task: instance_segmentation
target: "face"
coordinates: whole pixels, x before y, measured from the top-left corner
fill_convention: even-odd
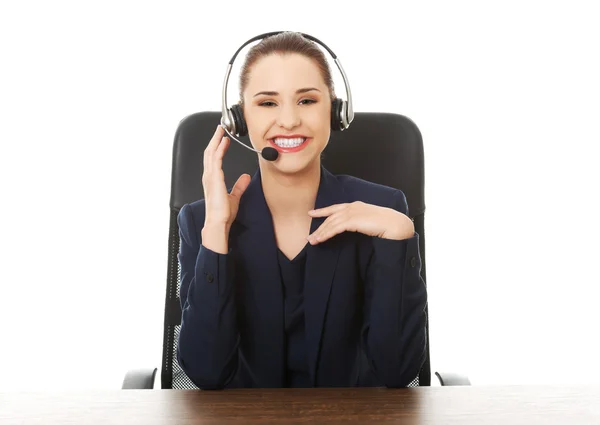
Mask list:
[[[330,135],[330,121],[331,101],[329,90],[324,81],[317,65],[313,60],[298,54],[273,54],[262,58],[254,64],[250,71],[248,84],[243,93],[244,99],[244,115],[248,128],[249,137],[255,149],[261,150],[265,147],[273,147],[279,151],[278,159],[269,163],[279,171],[288,174],[300,173],[320,163],[320,155],[327,145]]]

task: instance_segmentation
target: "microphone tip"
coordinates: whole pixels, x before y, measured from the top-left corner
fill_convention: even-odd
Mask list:
[[[269,147],[265,147],[261,152],[262,157],[266,160],[271,161],[273,161],[277,159],[279,155],[279,153],[275,148]]]

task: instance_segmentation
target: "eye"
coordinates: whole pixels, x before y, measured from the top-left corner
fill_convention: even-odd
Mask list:
[[[274,102],[270,101],[267,101],[260,103],[259,106],[270,107],[276,106],[276,104]],[[311,104],[316,103],[316,101],[312,99],[304,99],[299,102],[299,103],[303,105]],[[308,103],[303,103],[306,102]]]

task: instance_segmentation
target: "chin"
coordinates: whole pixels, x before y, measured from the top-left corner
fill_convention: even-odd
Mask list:
[[[283,174],[291,175],[296,174],[301,174],[306,171],[311,170],[315,167],[318,167],[320,164],[319,157],[314,158],[310,159],[303,158],[303,159],[291,157],[289,154],[280,154],[280,156],[277,160],[270,163],[277,171]]]

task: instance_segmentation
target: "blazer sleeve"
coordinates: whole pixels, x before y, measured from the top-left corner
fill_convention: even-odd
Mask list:
[[[373,250],[367,268],[365,287],[365,312],[362,333],[362,341],[371,367],[378,380],[387,387],[405,387],[417,377],[425,361],[426,349],[426,313],[427,295],[425,283],[420,275],[421,261],[419,250],[419,235],[415,232],[411,238],[400,240],[385,239],[376,237],[372,238]],[[403,192],[397,191],[394,199],[393,208],[408,215],[408,206]]]
[[[180,243],[178,258],[181,270],[180,299],[182,311],[181,324],[177,348],[177,360],[182,369],[197,387],[203,389],[222,389],[233,379],[237,369],[239,340],[234,295],[234,270],[231,251],[227,254],[219,254],[203,246],[190,206],[186,204],[182,208],[178,216]]]

